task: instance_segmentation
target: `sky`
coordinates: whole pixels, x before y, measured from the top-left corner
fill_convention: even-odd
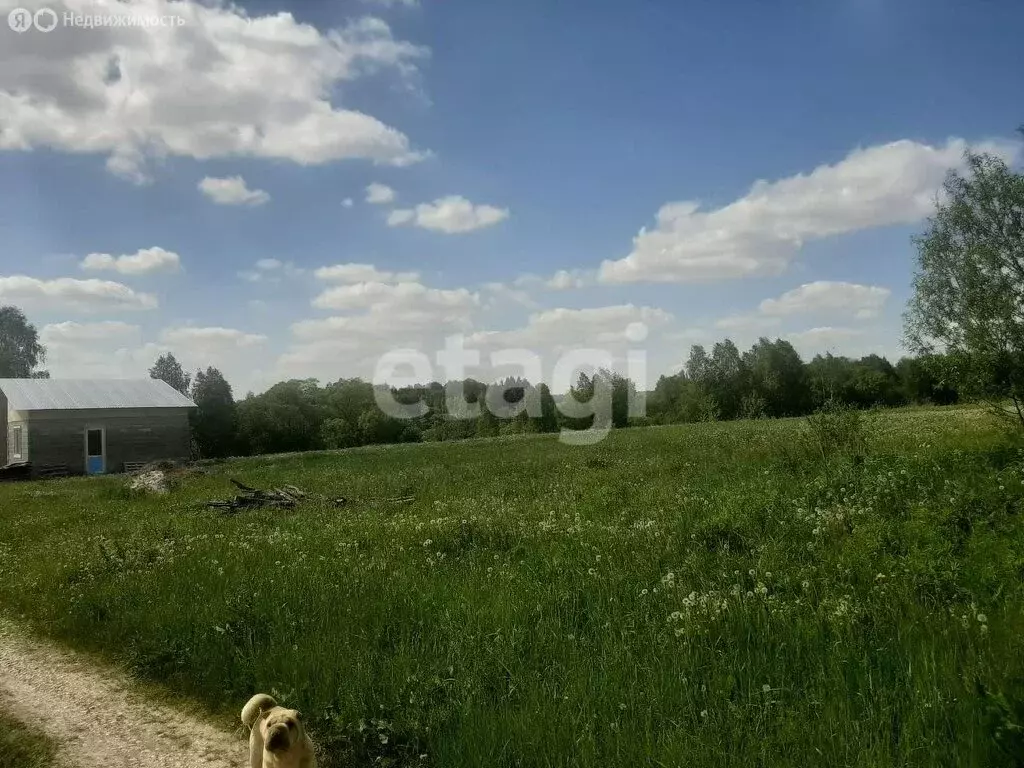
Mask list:
[[[649,0],[564,3],[536,0],[262,0],[244,3],[156,0],[0,0],[0,303],[20,306],[40,331],[53,377],[141,377],[161,353],[172,352],[189,369],[214,365],[223,371],[239,396],[290,378],[399,380],[411,371],[380,368],[398,350],[417,350],[430,365],[413,376],[445,380],[452,373],[436,357],[455,336],[480,354],[480,365],[460,372],[484,380],[509,373],[510,350],[529,350],[549,383],[576,349],[598,349],[621,371],[627,359],[647,361],[628,370],[646,386],[685,363],[691,345],[732,338],[743,350],[760,336],[788,338],[806,360],[818,353],[901,356],[902,312],[910,295],[915,253],[911,237],[925,227],[947,172],[962,167],[965,149],[990,151],[1019,166],[1021,147],[1024,4],[1016,0],[800,0],[786,3]],[[19,30],[18,9],[32,13],[41,26]]]

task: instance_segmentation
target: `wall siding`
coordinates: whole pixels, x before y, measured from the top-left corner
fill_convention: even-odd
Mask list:
[[[7,399],[4,393],[0,390],[0,464],[5,464],[10,463],[10,458],[8,448],[9,441],[8,436],[8,406]]]
[[[125,462],[145,462],[163,459],[187,459],[190,454],[190,430],[187,409],[154,409],[115,409],[104,411],[37,411],[29,414],[28,427],[30,460],[35,467],[47,465],[67,465],[72,473],[85,473],[85,432],[87,428],[104,428],[106,432],[106,472],[121,472]]]

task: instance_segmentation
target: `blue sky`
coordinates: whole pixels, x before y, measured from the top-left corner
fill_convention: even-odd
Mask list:
[[[690,345],[732,336],[742,347],[761,335],[789,337],[806,358],[817,352],[900,355],[899,335],[913,267],[912,233],[921,229],[944,174],[970,145],[1018,160],[1024,4],[1010,0],[936,3],[924,0],[835,0],[785,3],[497,3],[468,0],[365,0],[240,3],[0,0],[0,10],[54,8],[63,21],[52,32],[0,30],[0,302],[20,304],[42,330],[54,376],[142,375],[158,354],[172,350],[188,367],[218,365],[241,394],[289,377],[370,376],[383,352],[408,346],[432,356],[454,332],[484,352],[523,346],[542,357],[545,379],[559,357],[575,347],[602,347],[618,362],[635,343],[625,330],[643,322],[651,379],[684,361]],[[137,23],[91,28],[63,23],[64,14],[83,17],[132,16]]]

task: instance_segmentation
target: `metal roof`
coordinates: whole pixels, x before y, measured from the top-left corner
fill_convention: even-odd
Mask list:
[[[0,390],[8,399],[8,410],[17,411],[140,408],[181,408],[196,407],[193,402],[162,380],[147,378],[143,379],[0,379]]]

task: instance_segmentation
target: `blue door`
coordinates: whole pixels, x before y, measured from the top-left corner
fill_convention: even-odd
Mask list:
[[[103,428],[91,428],[86,430],[86,456],[85,465],[86,473],[90,475],[101,474],[105,472],[105,436]]]

